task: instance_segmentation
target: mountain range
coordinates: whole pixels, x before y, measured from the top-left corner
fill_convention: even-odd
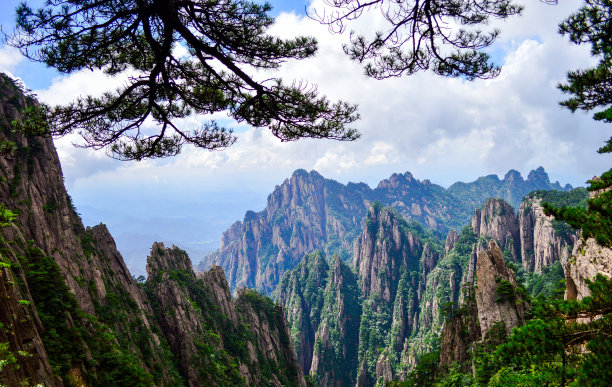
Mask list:
[[[381,181],[374,190],[364,183],[349,183],[345,185],[324,177],[315,171],[297,170],[269,195],[266,208],[259,212],[247,211],[243,220],[235,223],[223,234],[220,247],[217,251],[205,257],[196,267],[203,271],[214,265],[221,266],[225,270],[231,290],[245,286],[269,294],[274,290],[284,272],[294,268],[305,254],[318,249],[329,255],[338,254],[345,260],[349,259],[353,242],[358,235],[370,204],[376,202],[392,207],[407,221],[414,221],[433,231],[438,237],[444,237],[451,229],[460,230],[470,219],[474,210],[479,207],[489,198],[501,198],[517,210],[524,195],[536,190],[557,190],[568,191],[573,188],[569,185],[562,186],[557,182],[551,183],[544,169],[540,166],[524,179],[518,171],[510,170],[501,181],[496,175],[485,176],[469,183],[456,182],[447,189],[426,180],[420,181],[407,172],[403,174],[394,174],[389,178]]]

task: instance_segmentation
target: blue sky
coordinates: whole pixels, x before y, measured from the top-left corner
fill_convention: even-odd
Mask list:
[[[306,80],[318,85],[318,90],[332,99],[340,99],[359,104],[362,119],[355,125],[363,137],[352,143],[316,140],[281,143],[265,130],[238,126],[239,138],[237,144],[222,153],[187,149],[177,158],[153,161],[121,163],[107,158],[103,153],[74,148],[71,143],[79,140],[74,136],[56,140],[68,188],[86,224],[107,223],[134,274],[142,272],[148,249],[156,239],[185,248],[195,261],[217,246],[222,232],[235,220],[241,220],[245,210],[263,210],[267,195],[297,168],[315,169],[325,176],[342,182],[363,181],[373,186],[394,172],[411,171],[416,177],[446,186],[456,181],[471,181],[479,176],[494,173],[503,176],[508,169],[518,169],[525,177],[530,170],[542,165],[555,181],[577,185],[609,168],[610,156],[597,155],[595,151],[609,135],[609,129],[582,113],[572,114],[557,105],[562,96],[556,87],[568,70],[588,66],[592,63],[588,48],[571,45],[556,33],[558,23],[581,5],[581,1],[568,0],[557,6],[549,6],[536,1],[526,1],[525,15],[495,24],[503,31],[491,52],[505,67],[497,79],[471,82],[443,78],[427,73],[382,81],[367,79],[358,64],[350,62],[342,52],[341,45],[347,35],[329,35],[327,28],[303,16],[305,5],[321,9],[323,0],[301,1],[272,1],[277,20],[270,33],[286,37],[298,34],[315,36],[320,44],[316,58],[285,64],[277,74],[288,80]],[[18,77],[44,101],[52,104],[66,102],[83,93],[99,93],[118,83],[97,72],[85,72],[61,76],[52,70],[20,58],[14,50],[0,45],[0,70]],[[14,9],[19,2],[0,1],[0,22],[5,33],[12,30]],[[375,11],[351,27],[368,31],[381,20]],[[194,117],[186,123],[196,125],[203,117]]]

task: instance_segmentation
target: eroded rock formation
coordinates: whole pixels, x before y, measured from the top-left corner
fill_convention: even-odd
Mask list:
[[[483,339],[487,339],[494,324],[502,322],[506,331],[510,334],[512,328],[524,324],[526,305],[524,298],[517,290],[517,282],[513,271],[506,266],[501,250],[495,241],[491,240],[486,250],[479,251],[476,266],[476,281],[475,296],[480,328]]]

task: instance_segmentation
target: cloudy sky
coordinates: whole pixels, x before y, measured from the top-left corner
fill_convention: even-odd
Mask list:
[[[503,68],[501,75],[495,79],[469,82],[422,73],[413,76],[379,81],[366,78],[360,66],[347,59],[340,48],[347,35],[330,35],[327,28],[304,16],[304,7],[322,9],[323,1],[272,0],[277,18],[270,33],[284,37],[307,35],[316,37],[320,45],[316,58],[288,63],[273,76],[315,83],[322,95],[358,104],[362,119],[354,125],[363,136],[351,143],[319,140],[303,140],[283,144],[266,130],[239,126],[221,114],[222,122],[234,128],[238,135],[238,142],[228,150],[209,152],[187,148],[176,158],[141,162],[120,162],[109,159],[103,153],[73,148],[74,136],[56,140],[69,192],[88,226],[103,222],[108,225],[134,274],[142,273],[147,253],[154,239],[176,244],[190,252],[194,261],[218,246],[221,234],[234,220],[240,220],[247,209],[260,210],[264,207],[267,195],[296,169],[318,170],[323,176],[343,182],[362,181],[374,186],[392,173],[410,171],[418,178],[447,186],[456,181],[471,181],[482,175],[495,174],[502,176],[511,168],[524,174],[542,165],[553,179],[576,186],[609,168],[610,156],[598,155],[595,151],[609,136],[609,129],[581,113],[572,114],[557,105],[563,97],[556,87],[568,70],[589,66],[593,61],[587,47],[576,47],[557,34],[558,23],[581,5],[583,1],[567,0],[556,6],[525,0],[525,14],[496,24],[503,32],[491,51]],[[0,70],[19,78],[45,102],[53,104],[66,102],[79,95],[96,94],[122,83],[95,71],[61,75],[38,64],[29,63],[10,47],[0,46]],[[14,9],[18,1],[1,1],[0,20],[4,33],[12,30]],[[381,21],[375,12],[352,27],[367,31]],[[211,117],[191,117],[185,124],[194,125]]]

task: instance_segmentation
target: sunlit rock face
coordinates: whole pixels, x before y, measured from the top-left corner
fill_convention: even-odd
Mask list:
[[[475,293],[478,312],[478,318],[483,339],[487,339],[494,324],[502,321],[508,335],[514,327],[524,324],[525,320],[526,303],[522,295],[517,292],[517,282],[513,271],[506,266],[500,247],[493,239],[489,244],[487,249],[479,251],[476,266],[476,284]]]
[[[554,219],[550,216],[545,215],[541,204],[543,199],[534,196],[530,196],[525,198],[521,204],[518,215],[520,234],[522,263],[525,270],[531,272],[542,273],[542,269],[558,261],[566,265],[571,254],[572,249],[578,238],[578,230],[572,230],[566,226],[568,230],[561,234],[555,230],[553,223]]]

